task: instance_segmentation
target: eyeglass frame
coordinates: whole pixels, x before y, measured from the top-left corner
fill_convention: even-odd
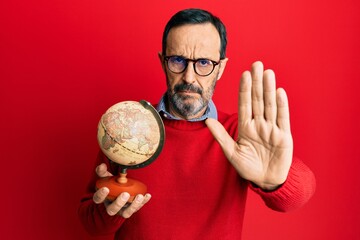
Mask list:
[[[192,59],[181,57],[183,56],[176,55],[172,55],[170,56],[164,56],[164,59],[167,63],[167,67],[171,72],[176,74],[180,74],[186,71],[186,70],[188,66],[190,61],[193,62],[193,66],[194,72],[198,75],[202,77],[204,77],[208,76],[212,74],[216,66],[219,65],[222,59],[221,59],[217,62],[213,60],[205,58]],[[179,57],[185,60],[186,64],[185,68],[180,72],[175,72],[170,69],[169,64],[169,59],[173,57]],[[210,61],[213,65],[213,69],[208,74],[204,75],[199,74],[196,70],[195,64],[199,61],[201,61],[202,60],[206,60]]]

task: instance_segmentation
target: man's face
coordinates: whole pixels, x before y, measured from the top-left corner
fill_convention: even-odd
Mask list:
[[[193,64],[190,60],[186,69],[183,73],[174,73],[169,70],[164,59],[165,56],[159,55],[166,75],[167,83],[167,92],[169,103],[169,112],[175,116],[185,119],[190,119],[197,118],[203,115],[207,107],[208,103],[212,97],[217,80],[219,80],[225,67],[227,59],[221,60],[220,64],[216,66],[213,72],[208,76],[200,76],[195,73]],[[209,23],[203,24],[190,24],[178,27],[172,28],[168,34],[167,41],[166,56],[180,56],[189,59],[208,59],[218,62],[220,58],[220,37],[215,27]]]

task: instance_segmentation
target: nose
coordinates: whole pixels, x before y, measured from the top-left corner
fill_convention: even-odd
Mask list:
[[[189,62],[187,67],[185,71],[184,70],[183,75],[182,77],[183,81],[189,84],[191,84],[195,82],[196,80],[196,74],[194,70],[194,67],[193,62]]]

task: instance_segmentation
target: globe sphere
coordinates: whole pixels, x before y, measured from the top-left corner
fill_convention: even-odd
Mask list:
[[[127,168],[133,168],[142,167],[149,164],[155,159],[162,149],[164,138],[164,129],[162,121],[156,110],[147,102],[143,100],[139,102],[133,101],[126,101],[120,102],[110,107],[102,116],[99,122],[98,127],[97,139],[100,147],[103,152],[110,160]]]

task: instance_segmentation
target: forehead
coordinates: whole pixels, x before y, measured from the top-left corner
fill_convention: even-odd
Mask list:
[[[217,59],[220,55],[220,37],[218,32],[216,28],[210,23],[205,23],[201,24],[188,24],[172,28],[169,32],[167,39],[166,55],[180,55],[184,56],[188,58],[212,58]]]

